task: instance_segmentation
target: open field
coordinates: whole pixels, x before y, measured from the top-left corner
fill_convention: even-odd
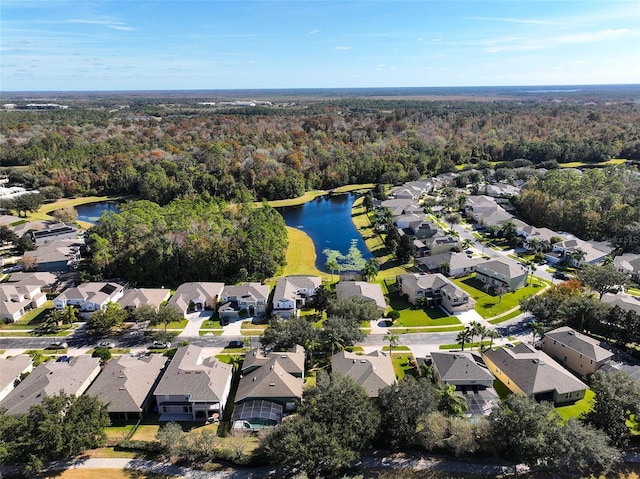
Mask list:
[[[574,162],[564,163],[560,163],[558,166],[561,168],[568,168],[591,167],[602,167],[619,165],[627,163],[628,160],[624,159],[612,159],[602,162],[596,163]]]
[[[286,253],[286,264],[278,276],[301,275],[312,275],[319,276],[326,280],[330,280],[330,275],[322,272],[315,267],[316,253],[313,242],[307,234],[300,230],[291,227],[287,227],[287,231],[289,243]],[[275,277],[271,282],[275,282]]]

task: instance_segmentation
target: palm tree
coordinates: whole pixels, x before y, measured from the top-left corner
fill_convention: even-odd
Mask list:
[[[304,343],[305,352],[305,356],[307,363],[307,369],[311,368],[313,364],[313,352],[320,344],[312,338],[307,338]]]
[[[529,265],[529,269],[531,273],[531,276],[530,285],[533,285],[534,274],[533,274],[537,269],[537,268],[533,262],[530,262]]]
[[[479,351],[482,351],[483,347],[483,341],[485,337],[487,337],[489,330],[488,328],[482,325],[481,324],[478,333],[480,337],[479,344]]]
[[[374,281],[379,270],[379,263],[375,258],[371,258],[365,263],[364,267],[361,272],[366,281]]]
[[[460,396],[455,393],[456,387],[450,384],[445,384],[443,388],[438,390],[440,399],[439,409],[444,410],[449,415],[456,416],[460,416],[468,409],[468,405],[464,397]]]
[[[326,261],[325,267],[331,271],[331,280],[333,283],[333,277],[336,271],[339,271],[340,267],[338,262],[336,258],[332,258]]]
[[[468,343],[471,338],[471,332],[469,328],[468,327],[463,330],[459,332],[456,338],[456,343],[461,344],[461,348],[463,352],[464,350],[465,344]]]
[[[64,308],[62,316],[63,322],[68,323],[70,326],[74,324],[72,323],[77,320],[77,311],[75,307],[71,305],[69,305]]]
[[[440,269],[442,273],[448,275],[450,271],[450,263],[446,261],[441,264]]]
[[[471,336],[470,341],[471,345],[473,344],[475,336],[480,334],[480,331],[483,326],[478,322],[476,321],[472,321],[468,324],[468,328],[470,329]]]
[[[516,225],[513,221],[509,220],[510,221],[505,222],[500,230],[500,232],[501,236],[508,240],[512,238],[516,235],[516,229],[517,229]]]
[[[468,238],[462,242],[462,245],[463,249],[468,249],[473,246],[474,242],[472,239]]]
[[[494,339],[496,339],[500,338],[500,334],[497,331],[493,330],[488,330],[486,336],[490,338],[490,342],[489,349],[491,349],[492,348]]]
[[[384,336],[384,340],[390,341],[389,342],[389,348],[390,356],[392,352],[394,347],[398,345],[399,339],[398,335],[389,333],[390,334],[388,334]]]
[[[579,267],[581,262],[583,261],[586,256],[586,252],[581,249],[582,248],[576,248],[573,252],[569,254],[570,259],[573,261],[576,267]]]
[[[332,357],[336,350],[340,351],[344,349],[344,339],[340,336],[333,332],[329,332],[325,337],[325,345],[331,352]]]
[[[544,327],[539,323],[535,321],[530,321],[532,322],[527,323],[527,327],[531,329],[532,333],[532,344],[536,344],[535,343],[536,336],[540,336],[541,339],[544,333]]]
[[[502,298],[507,291],[507,289],[504,284],[500,284],[495,287],[495,292],[499,297],[499,303],[501,302]]]

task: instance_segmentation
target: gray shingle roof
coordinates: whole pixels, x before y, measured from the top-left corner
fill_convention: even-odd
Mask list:
[[[179,286],[167,304],[177,307],[181,312],[185,312],[188,308],[190,301],[198,299],[202,299],[208,301],[216,301],[224,288],[224,283],[210,282],[187,282],[189,283],[184,283]]]
[[[0,392],[11,383],[15,381],[20,375],[29,368],[32,363],[31,357],[25,354],[21,354],[8,358],[0,358]]]
[[[167,361],[166,357],[156,354],[138,357],[139,356],[122,355],[110,361],[85,394],[99,397],[101,401],[107,403],[108,412],[132,412],[136,413],[142,411],[145,401]]]
[[[367,355],[359,355],[345,351],[342,351],[333,355],[331,359],[332,372],[348,376],[365,389],[369,397],[377,398],[380,390],[395,383],[396,378],[390,357],[382,351],[375,351]]]
[[[600,346],[600,341],[594,339],[578,332],[569,327],[561,327],[545,333],[545,338],[549,338],[558,342],[582,354],[588,358],[598,362],[613,356],[613,353]]]
[[[129,289],[118,302],[123,309],[130,308],[137,308],[143,305],[150,305],[157,308],[165,301],[167,301],[170,295],[170,290],[161,288],[136,288],[132,289]]]
[[[279,364],[283,367],[285,371],[293,375],[304,377],[305,355],[305,351],[302,346],[297,345],[287,352],[271,352],[264,356],[260,348],[255,348],[245,356],[242,367],[243,375],[246,371],[263,366],[276,357]]]
[[[490,349],[483,352],[484,357],[493,363],[514,383],[527,395],[533,395],[546,392],[555,391],[559,394],[585,390],[587,386],[575,377],[544,352],[533,349],[524,343],[520,343],[517,347],[512,349],[504,348]]]
[[[40,404],[44,398],[58,394],[62,389],[66,394],[79,395],[83,393],[88,381],[100,372],[99,358],[93,358],[87,355],[78,355],[68,362],[56,362],[52,360],[38,366],[0,403],[0,407],[5,408],[11,414],[17,414],[26,413],[32,405]]]
[[[300,377],[296,377],[288,373],[285,369],[279,362],[278,356],[272,358],[260,367],[250,372],[241,379],[235,397],[235,403],[255,399],[288,399],[293,400],[302,398],[302,394],[304,379]]]
[[[374,301],[380,310],[383,311],[387,308],[387,305],[380,285],[360,281],[348,282],[340,282],[336,284],[336,294],[338,299],[356,297]]]
[[[190,396],[191,401],[204,402],[220,402],[225,390],[227,382],[232,373],[232,366],[221,362],[213,358],[206,358],[202,356],[203,349],[194,345],[189,345],[178,349],[166,370],[160,382],[154,391],[154,395],[181,395]]]
[[[472,353],[468,352],[433,352],[431,355],[433,363],[436,367],[442,381],[447,382],[455,381],[457,382],[466,381],[470,383],[493,380],[494,376],[489,371],[481,360]]]
[[[489,272],[493,272],[504,277],[511,278],[519,277],[527,273],[527,271],[521,263],[506,257],[498,257],[500,258],[491,259],[477,264],[477,270],[480,270]]]

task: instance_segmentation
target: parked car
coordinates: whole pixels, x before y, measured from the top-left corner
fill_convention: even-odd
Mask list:
[[[243,348],[244,346],[244,342],[237,340],[233,340],[228,343],[227,348]]]
[[[171,347],[171,343],[170,342],[158,341],[154,341],[150,347],[150,348],[157,349],[166,349]]]
[[[67,362],[69,361],[69,357],[66,355],[62,355],[56,359],[56,362]]]
[[[511,349],[515,348],[515,345],[512,343],[506,343],[505,346],[506,348],[510,348]]]
[[[64,349],[68,348],[68,344],[65,342],[59,341],[51,343],[48,347],[47,345],[47,349]]]
[[[97,347],[101,347],[110,349],[115,348],[115,343],[109,342],[100,342]]]
[[[559,279],[564,281],[565,280],[569,280],[570,278],[568,275],[560,271],[557,271],[552,274],[553,278]]]

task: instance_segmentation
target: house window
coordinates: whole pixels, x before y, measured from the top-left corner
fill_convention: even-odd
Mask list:
[[[590,364],[593,364],[593,360],[590,360]]]
[[[554,339],[553,344],[556,345],[557,343],[556,339],[555,341]]]
[[[161,408],[163,409],[163,413],[166,413],[167,412],[167,408],[168,407],[164,406]]]
[[[567,362],[567,356],[563,356],[563,361],[566,362]]]
[[[580,354],[579,357],[581,360],[583,358],[583,354]]]

